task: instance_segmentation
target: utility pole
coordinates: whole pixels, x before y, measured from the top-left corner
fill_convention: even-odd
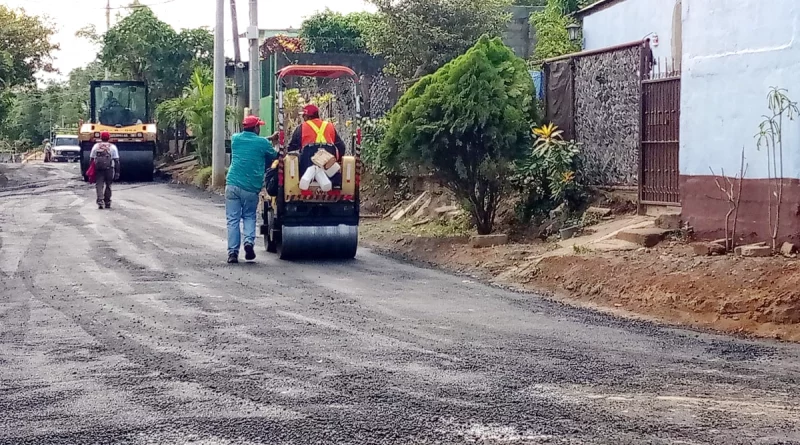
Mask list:
[[[216,23],[214,31],[214,60],[213,91],[213,120],[212,143],[212,187],[222,187],[225,182],[225,119],[226,115],[225,98],[225,70],[224,47],[224,0],[216,0]]]
[[[236,9],[236,4],[235,0],[230,0],[231,15],[234,52],[234,62],[235,70],[234,83],[235,89],[234,94],[236,101],[237,108],[241,109],[243,106],[242,101],[240,101],[240,87],[242,92],[243,92],[246,80],[243,75],[243,69],[241,59],[240,43],[238,25],[238,17]]]
[[[108,33],[110,29],[110,21],[111,11],[110,0],[107,0],[106,11],[106,33]],[[105,68],[105,73],[104,80],[109,80],[110,76],[109,68]]]
[[[248,29],[248,36],[250,48],[249,67],[250,82],[249,83],[249,101],[250,113],[257,116],[259,115],[261,90],[260,85],[261,80],[260,57],[257,4],[257,0],[249,0],[250,25]]]

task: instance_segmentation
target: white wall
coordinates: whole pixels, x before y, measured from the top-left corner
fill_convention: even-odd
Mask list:
[[[731,175],[739,171],[739,162],[742,146],[746,148],[749,178],[767,178],[766,153],[757,151],[755,135],[759,124],[768,111],[766,97],[771,86],[785,87],[793,100],[800,101],[800,0],[769,0],[769,6],[762,0],[683,0],[683,62],[681,102],[681,129],[680,170],[682,175],[708,175],[710,166],[718,172],[722,168]],[[784,177],[800,178],[800,120],[784,124]]]
[[[624,0],[608,8],[584,17],[583,22],[584,50],[594,50],[641,40],[653,33],[658,35],[658,46],[652,48],[654,57],[663,59],[672,57],[672,51],[673,17],[675,0]],[[719,2],[722,0],[704,0],[711,2]]]

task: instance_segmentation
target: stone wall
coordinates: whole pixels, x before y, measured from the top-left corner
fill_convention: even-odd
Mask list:
[[[290,65],[337,65],[349,67],[360,77],[361,84],[362,116],[368,118],[380,118],[390,111],[399,98],[397,80],[384,74],[385,61],[381,58],[363,54],[313,53],[287,53],[276,56],[278,70]],[[355,117],[355,105],[351,79],[328,79],[286,78],[287,88],[299,88],[302,97],[308,98],[330,93],[337,99],[323,110],[323,115],[336,123],[339,134],[346,141],[351,141],[355,135],[355,127],[351,125]]]
[[[312,53],[292,53],[279,56],[277,70],[289,65],[339,65],[346,66],[352,69],[361,77],[362,89],[362,111],[365,117],[380,117],[387,113],[398,100],[398,91],[396,79],[384,75],[385,62],[382,58],[364,54]],[[334,82],[327,82],[333,90],[337,90],[343,97],[345,86],[333,86]],[[353,104],[344,104],[349,107]]]
[[[576,141],[581,142],[587,180],[591,185],[608,186],[635,186],[638,182],[640,135],[640,112],[641,86],[639,74],[641,47],[636,46],[574,59],[575,128]]]

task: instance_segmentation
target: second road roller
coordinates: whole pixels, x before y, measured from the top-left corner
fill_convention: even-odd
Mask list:
[[[105,131],[110,133],[112,142],[117,146],[120,154],[121,173],[120,181],[153,181],[157,147],[157,127],[152,118],[149,106],[149,97],[147,83],[138,81],[90,81],[89,121],[80,125],[79,134],[81,171],[84,181],[88,179],[86,173],[90,163],[89,155],[94,144],[99,141],[101,133]]]
[[[266,251],[278,254],[281,259],[318,259],[323,258],[350,259],[355,257],[358,246],[358,231],[360,207],[361,132],[360,128],[361,114],[359,78],[351,68],[340,66],[316,66],[292,65],[277,72],[277,89],[279,138],[278,157],[273,170],[276,176],[273,188],[269,184],[263,207],[263,224],[260,232],[264,236]],[[343,156],[339,156],[334,145],[317,144],[304,147],[294,152],[287,151],[284,115],[284,92],[287,80],[294,77],[303,77],[352,81],[352,92],[355,96],[355,134],[347,151]],[[324,163],[327,174],[313,178],[307,173],[318,168],[322,171]],[[334,154],[337,159],[331,161]]]

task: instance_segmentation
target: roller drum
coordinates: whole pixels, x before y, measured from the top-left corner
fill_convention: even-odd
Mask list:
[[[154,153],[150,150],[126,150],[120,146],[119,152],[121,169],[120,174],[120,180],[128,182],[133,181],[144,181],[148,182],[153,180],[154,164]]]
[[[346,225],[336,226],[283,226],[281,236],[281,244],[279,248],[280,259],[350,259],[355,257],[358,245],[358,226]]]

